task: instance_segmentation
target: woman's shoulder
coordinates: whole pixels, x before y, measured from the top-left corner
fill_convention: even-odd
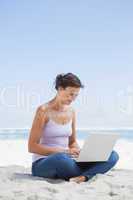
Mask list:
[[[39,105],[36,110],[36,116],[40,119],[44,121],[45,120],[47,122],[49,118],[48,117],[48,108],[46,103]]]
[[[47,113],[48,109],[48,107],[47,103],[45,103],[40,105],[39,105],[36,110],[36,112],[41,114],[42,112],[42,114]]]

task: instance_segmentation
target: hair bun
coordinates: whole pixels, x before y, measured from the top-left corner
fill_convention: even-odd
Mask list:
[[[63,81],[63,78],[64,74],[62,73],[63,74],[59,74],[56,76],[55,83],[55,87],[57,90],[59,85],[62,85]]]
[[[56,81],[60,81],[59,82],[63,80],[63,78],[64,74],[59,74],[58,76],[57,74]]]

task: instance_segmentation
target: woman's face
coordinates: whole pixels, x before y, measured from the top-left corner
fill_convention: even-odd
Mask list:
[[[60,99],[63,104],[67,104],[68,105],[72,103],[72,101],[74,101],[78,95],[79,94],[80,88],[72,87],[66,87],[65,89],[61,87],[59,87],[58,90],[58,94]]]

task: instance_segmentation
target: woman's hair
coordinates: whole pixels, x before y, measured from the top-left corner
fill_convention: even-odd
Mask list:
[[[72,73],[65,73],[67,74],[61,73],[63,74],[59,74],[56,76],[55,83],[55,88],[57,91],[59,87],[61,87],[65,89],[67,87],[73,87],[80,88],[84,88],[84,85],[83,85],[78,77]]]

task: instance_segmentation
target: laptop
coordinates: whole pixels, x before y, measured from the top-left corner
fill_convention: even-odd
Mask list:
[[[108,160],[111,153],[116,142],[120,136],[120,134],[104,133],[91,133],[85,140],[82,148],[80,152],[78,157],[71,157],[77,162],[93,162],[102,161],[106,161]]]

